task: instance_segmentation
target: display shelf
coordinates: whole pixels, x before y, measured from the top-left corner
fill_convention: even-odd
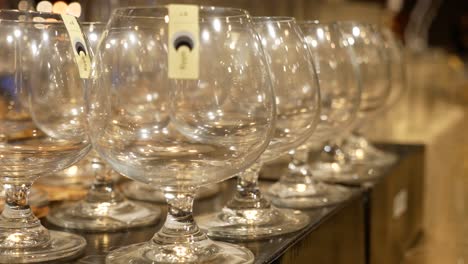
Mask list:
[[[379,184],[363,187],[353,187],[353,194],[351,198],[339,205],[325,208],[304,211],[312,219],[307,227],[297,232],[265,240],[237,243],[250,249],[255,254],[255,263],[306,263],[315,259],[317,263],[328,263],[332,264],[347,263],[363,264],[369,261],[370,250],[374,241],[369,239],[375,236],[369,233],[374,231],[369,226],[375,216],[375,208],[372,214],[369,210],[380,203],[369,201],[375,196],[372,191],[374,187],[382,189],[381,185],[392,185],[392,179],[402,178],[392,174],[409,175],[404,171],[411,170],[411,160],[415,160],[414,155],[420,156],[421,146],[401,145],[388,145],[384,148],[397,152],[400,158],[396,164],[385,171]],[[56,263],[104,263],[106,254],[114,249],[131,244],[150,240],[163,223],[163,218],[156,225],[142,228],[130,229],[124,231],[104,233],[81,232],[66,230],[84,236],[88,243],[82,255],[72,260]],[[234,190],[235,180],[232,179],[221,184],[221,192],[213,198],[199,200],[195,202],[195,216],[220,210],[225,203],[231,198]],[[45,226],[53,230],[64,230],[46,222],[46,220],[42,219]],[[262,181],[263,186],[271,184],[271,182]],[[165,205],[161,204],[161,208],[165,216]]]

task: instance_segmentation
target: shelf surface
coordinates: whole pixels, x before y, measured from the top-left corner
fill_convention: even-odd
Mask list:
[[[235,243],[244,246],[250,249],[255,254],[255,263],[271,263],[283,256],[297,244],[305,239],[310,239],[309,235],[314,236],[314,230],[319,228],[336,215],[337,215],[350,205],[357,202],[360,203],[365,200],[366,190],[372,186],[364,187],[353,187],[353,194],[350,199],[336,206],[303,211],[310,216],[311,221],[307,227],[297,232],[265,240],[241,243]],[[147,227],[126,230],[118,232],[98,233],[81,232],[72,230],[65,231],[76,233],[85,237],[88,243],[83,254],[79,257],[67,262],[58,262],[61,263],[104,263],[106,254],[110,251],[131,244],[149,241],[157,230],[164,224],[162,218],[156,225]],[[236,180],[232,179],[221,184],[221,191],[214,197],[195,201],[195,216],[216,211],[220,211],[223,206],[232,196]],[[384,145],[385,149],[393,151],[399,155],[400,159],[393,167],[384,172],[382,178],[400,164],[403,159],[415,151],[419,151],[420,146],[402,145],[395,145]],[[42,219],[44,225],[48,228],[54,230],[64,230],[50,224],[44,219]],[[164,204],[161,204],[162,214],[164,218],[166,208]],[[266,186],[272,183],[271,181],[261,181],[262,185]]]

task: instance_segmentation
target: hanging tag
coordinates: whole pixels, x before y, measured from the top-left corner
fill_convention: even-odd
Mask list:
[[[169,66],[168,71],[168,77],[171,79],[199,79],[199,73],[199,8],[195,5],[168,5],[169,27],[169,32],[168,45],[169,49],[168,62]]]
[[[77,20],[75,16],[63,14],[61,16],[63,20],[69,35],[73,48],[75,56],[75,60],[78,66],[79,70],[80,78],[84,79],[88,79],[90,75],[91,69],[91,61],[86,43],[84,39],[83,34]]]

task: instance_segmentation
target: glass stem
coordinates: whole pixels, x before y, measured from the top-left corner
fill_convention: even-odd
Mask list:
[[[188,192],[181,192],[164,190],[164,195],[168,205],[167,216],[163,227],[155,235],[152,240],[152,242],[160,245],[182,243],[189,243],[207,239],[206,234],[201,231],[194,220],[193,215],[193,203],[195,190]]]
[[[94,176],[94,181],[89,190],[86,199],[87,202],[92,203],[103,203],[101,202],[117,203],[123,201],[124,199],[123,195],[118,191],[116,190],[114,181],[112,177],[113,172],[105,162],[97,155],[92,157],[91,164]]]
[[[282,175],[280,180],[282,183],[293,184],[311,184],[313,181],[312,174],[309,165],[308,166],[309,150],[307,149],[297,149],[289,152],[292,158],[291,162],[288,165],[288,173]]]
[[[32,183],[25,183],[9,182],[7,183],[3,183],[3,187],[5,194],[5,206],[0,218],[0,248],[25,248],[43,245],[49,242],[50,238],[48,230],[43,227],[38,219],[34,215],[28,203],[28,197]]]
[[[257,162],[243,172],[238,175],[237,180],[236,192],[233,199],[227,204],[227,208],[234,210],[250,209],[254,208],[261,209],[266,209],[271,207],[270,202],[265,199],[260,191],[258,187],[258,182],[259,172],[261,168],[262,164]]]

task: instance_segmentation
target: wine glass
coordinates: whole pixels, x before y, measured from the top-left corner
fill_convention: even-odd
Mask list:
[[[266,148],[273,131],[275,107],[270,77],[259,39],[247,12],[241,9],[182,5],[169,5],[156,7],[116,9],[107,26],[96,56],[93,84],[88,94],[90,132],[94,148],[118,172],[132,179],[152,185],[162,190],[168,204],[168,214],[164,225],[150,241],[125,247],[111,252],[107,257],[107,263],[178,263],[182,262],[237,263],[251,262],[254,256],[249,250],[239,246],[210,240],[198,227],[192,216],[192,208],[195,192],[198,187],[226,180],[252,164]],[[177,14],[185,14],[193,20],[185,22],[178,20]]]
[[[61,16],[56,14],[11,10],[0,10],[0,28],[1,34],[0,47],[2,72],[9,71],[14,81],[7,88],[0,91],[1,110],[0,119],[0,173],[0,181],[4,187],[6,199],[5,207],[0,217],[0,263],[21,263],[49,261],[71,257],[81,252],[87,242],[80,236],[67,233],[47,230],[32,213],[28,203],[28,196],[31,185],[35,179],[47,172],[62,170],[79,160],[89,151],[90,147],[85,127],[84,81],[79,77],[87,78],[86,73],[80,74],[75,57],[75,46],[86,53],[86,41],[71,37]],[[30,129],[31,135],[23,138],[16,135]]]
[[[347,129],[356,116],[359,107],[361,94],[359,74],[355,56],[347,40],[335,24],[322,24],[317,21],[306,21],[297,23],[304,34],[306,42],[311,50],[313,60],[317,73],[320,87],[321,103],[320,120],[316,129],[307,142],[295,150],[291,152],[292,159],[288,166],[288,171],[280,177],[280,180],[269,188],[267,194],[274,204],[281,207],[304,208],[311,208],[331,205],[339,203],[349,198],[352,190],[343,186],[321,182],[315,179],[308,164],[310,146],[322,143],[339,135],[342,131]]]
[[[72,166],[64,170],[46,175],[44,175],[35,182],[46,188],[51,186],[67,188],[68,187],[88,187],[92,184],[94,172],[92,165],[92,160],[95,155],[91,152],[79,162]],[[89,46],[92,51],[95,51],[106,23],[100,22],[80,22],[81,27],[88,41]]]
[[[360,128],[375,116],[385,104],[388,99],[390,92],[390,66],[388,52],[385,47],[381,34],[374,29],[373,25],[347,21],[342,21],[337,23],[337,25],[348,40],[348,42],[354,51],[359,69],[361,84],[361,90],[362,94],[360,108],[356,118],[350,128],[355,131]],[[396,160],[393,154],[388,155],[385,159],[377,159],[379,151],[374,147],[365,139],[361,137],[350,136],[343,142],[344,135],[326,143],[323,147],[318,159],[314,160],[311,167],[316,178],[330,182],[357,184],[373,181],[381,176],[376,167],[390,164]]]
[[[310,222],[308,216],[302,212],[289,209],[280,209],[275,207],[263,196],[258,187],[258,173],[263,163],[272,160],[305,142],[315,128],[318,120],[320,103],[319,88],[310,52],[302,34],[294,19],[290,17],[259,17],[254,19],[257,32],[260,36],[271,71],[275,93],[275,100],[277,112],[275,131],[274,135],[267,149],[255,164],[239,175],[234,198],[223,208],[221,212],[202,216],[198,219],[202,228],[207,229],[210,237],[240,240],[252,240],[270,237],[292,232],[302,229]]]
[[[389,28],[385,27],[379,27],[374,25],[375,29],[380,33],[384,42],[385,49],[386,49],[389,57],[390,63],[390,77],[391,89],[390,94],[382,111],[387,112],[396,104],[406,91],[406,69],[405,60],[403,52],[403,44],[397,38],[393,32]]]
[[[81,168],[77,166],[77,170],[90,173],[94,177],[94,181],[88,190],[86,197],[82,200],[72,203],[66,202],[58,206],[53,207],[47,216],[47,220],[55,225],[67,228],[97,231],[113,231],[153,224],[159,219],[160,213],[160,209],[155,205],[130,201],[125,198],[115,185],[115,180],[118,176],[97,154],[95,151],[91,151],[85,159],[84,163]],[[100,37],[104,30],[106,24],[94,22],[83,23],[83,29],[90,41],[92,50],[96,50]],[[75,173],[75,177],[80,176]]]
[[[381,35],[384,42],[384,46],[388,53],[391,68],[390,73],[391,90],[385,105],[380,109],[379,118],[380,121],[389,123],[390,125],[376,127],[372,125],[371,129],[374,129],[373,134],[376,134],[380,136],[387,135],[397,135],[402,133],[406,128],[406,122],[400,122],[399,116],[407,115],[407,104],[402,104],[402,98],[404,93],[407,92],[406,87],[406,69],[405,60],[403,52],[403,44],[393,32],[387,27],[382,27],[377,25],[373,25],[376,31],[380,32]],[[365,129],[369,132],[369,127]],[[388,154],[384,150],[384,155]],[[380,168],[376,168],[377,172]]]

